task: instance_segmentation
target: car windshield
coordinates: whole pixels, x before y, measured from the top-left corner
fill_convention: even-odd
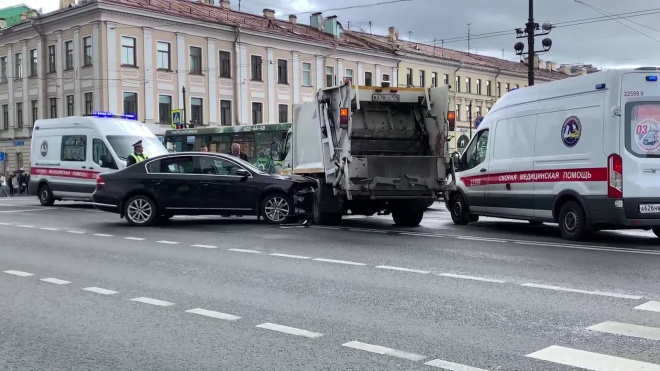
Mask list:
[[[137,136],[121,135],[111,135],[106,138],[121,160],[126,160],[133,151],[133,144],[142,139],[142,142],[144,153],[150,158],[160,155],[167,154],[168,152],[161,142],[155,137],[146,138]]]

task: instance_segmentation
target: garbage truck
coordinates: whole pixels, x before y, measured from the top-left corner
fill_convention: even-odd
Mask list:
[[[290,150],[285,161],[293,174],[313,177],[317,182],[312,208],[313,223],[331,225],[340,223],[343,215],[391,215],[397,226],[418,226],[429,204],[441,194],[455,189],[452,160],[448,153],[448,87],[420,88],[390,87],[386,82],[380,86],[354,86],[348,80],[342,85],[319,90],[315,101],[294,105],[294,110]]]

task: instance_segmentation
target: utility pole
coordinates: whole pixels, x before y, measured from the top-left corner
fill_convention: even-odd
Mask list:
[[[473,127],[472,118],[472,102],[471,100],[468,104],[468,112],[469,130],[470,138],[472,138],[472,125]]]
[[[468,30],[468,40],[467,38],[468,44],[468,54],[470,54],[470,42],[471,36],[470,29],[471,23],[469,23],[467,24]]]
[[[543,50],[536,51],[534,45],[536,36],[541,36],[549,34],[554,26],[549,22],[544,22],[542,26],[542,31],[538,23],[534,23],[533,0],[529,0],[529,17],[524,29],[520,28],[516,29],[517,38],[527,38],[527,52],[524,52],[525,45],[521,42],[517,42],[514,46],[517,55],[521,56],[526,54],[528,63],[528,86],[534,86],[534,72],[536,65],[536,54],[549,51],[552,45],[552,40],[549,38],[542,39]],[[536,31],[541,31],[540,33],[536,33]]]
[[[535,56],[534,45],[534,37],[535,25],[533,11],[533,0],[529,0],[529,15],[528,22],[526,25],[527,38],[528,48],[528,85],[533,87],[534,83]]]
[[[186,93],[185,86],[182,87],[183,103],[183,125],[181,126],[187,127],[186,114]]]

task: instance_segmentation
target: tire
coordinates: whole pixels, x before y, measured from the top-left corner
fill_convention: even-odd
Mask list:
[[[577,241],[585,239],[588,233],[585,211],[577,201],[568,201],[561,206],[558,222],[560,231],[563,238],[568,240]]]
[[[156,206],[152,199],[145,195],[137,195],[132,197],[125,203],[124,210],[125,218],[130,225],[139,226],[148,226],[153,224],[157,221],[158,217]]]
[[[51,206],[53,205],[55,200],[50,188],[47,184],[42,184],[38,189],[38,193],[40,202],[42,206]]]
[[[261,216],[270,224],[281,224],[287,222],[295,211],[294,205],[292,199],[288,196],[282,193],[271,193],[264,198],[260,207]]]
[[[660,227],[655,227],[657,228],[653,228],[652,230],[655,235],[660,238]]]
[[[448,208],[451,214],[452,220],[455,224],[460,225],[466,225],[470,222],[472,217],[468,210],[467,206],[462,195],[457,193],[451,197]]]
[[[470,214],[470,223],[475,223],[479,221],[479,215]]]
[[[321,212],[320,209],[318,193],[315,192],[313,200],[312,215],[312,219],[315,225],[331,225],[329,226],[337,225],[341,223],[342,215],[341,213],[335,213]]]
[[[400,208],[392,211],[392,217],[394,222],[397,226],[406,227],[414,227],[419,226],[423,218],[424,210],[413,210],[410,208]]]

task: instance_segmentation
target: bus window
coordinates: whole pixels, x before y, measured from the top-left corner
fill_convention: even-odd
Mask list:
[[[238,143],[241,147],[241,151],[247,155],[249,162],[253,162],[256,160],[255,133],[233,133],[231,136],[231,143]],[[227,151],[228,152],[232,151],[230,146]]]

